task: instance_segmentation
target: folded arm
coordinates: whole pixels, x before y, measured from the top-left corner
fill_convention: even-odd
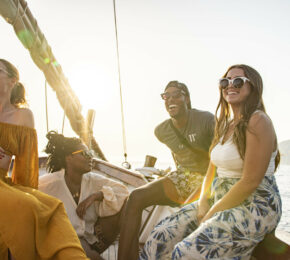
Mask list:
[[[95,188],[95,192],[89,196],[79,204],[76,211],[79,217],[82,218],[85,214],[87,209],[90,205],[94,203],[98,203],[98,206],[96,207],[97,215],[101,217],[113,215],[119,212],[122,207],[125,200],[128,197],[129,193],[128,189],[122,184],[105,177],[101,176],[97,174],[90,174],[90,181],[92,182],[91,186]]]

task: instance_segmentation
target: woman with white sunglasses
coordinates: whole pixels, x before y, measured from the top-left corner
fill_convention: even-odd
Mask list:
[[[262,78],[256,70],[246,65],[234,65],[229,68],[219,83],[220,97],[216,112],[216,123],[215,136],[211,148],[211,159],[207,173],[203,183],[200,200],[186,206],[176,213],[161,221],[155,228],[147,241],[139,259],[249,259],[255,247],[264,237],[268,233],[272,232],[277,226],[281,216],[281,200],[275,179],[274,173],[279,163],[279,152],[277,148],[277,137],[271,120],[265,111],[262,97],[263,87]]]

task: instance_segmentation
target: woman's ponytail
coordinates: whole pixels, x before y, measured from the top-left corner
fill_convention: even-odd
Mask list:
[[[0,63],[2,63],[5,67],[9,78],[14,78],[16,82],[12,90],[10,98],[10,102],[11,104],[17,106],[15,107],[27,106],[27,102],[25,96],[25,89],[22,83],[19,82],[19,73],[17,69],[13,64],[8,61],[4,59],[0,59]]]
[[[22,106],[26,106],[27,104],[27,102],[25,96],[25,89],[22,83],[18,82],[17,82],[13,88],[11,94],[10,100],[11,104],[12,104],[18,107]]]

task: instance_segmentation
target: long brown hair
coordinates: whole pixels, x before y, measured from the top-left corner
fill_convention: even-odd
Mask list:
[[[0,59],[0,61],[5,67],[7,71],[8,75],[9,78],[13,78],[16,79],[16,83],[11,92],[10,101],[11,104],[17,106],[15,107],[26,106],[27,104],[27,102],[25,96],[25,89],[22,83],[20,82],[19,81],[19,73],[15,66],[6,60],[4,59]]]
[[[261,77],[259,73],[253,68],[247,65],[241,64],[230,66],[223,77],[226,77],[229,71],[235,68],[242,69],[245,75],[250,81],[251,91],[244,104],[241,110],[241,116],[239,121],[234,128],[233,139],[234,144],[236,145],[241,158],[244,159],[245,155],[246,145],[246,131],[248,128],[248,123],[252,115],[256,110],[260,110],[266,113],[264,104],[262,96],[263,92],[263,82]],[[220,97],[218,105],[216,110],[215,117],[216,123],[215,130],[215,134],[210,150],[212,150],[226,133],[228,131],[231,120],[231,110],[229,105],[223,97],[222,93],[222,89],[220,87]],[[279,151],[275,159],[275,165],[277,169],[277,167],[280,161],[280,156]]]

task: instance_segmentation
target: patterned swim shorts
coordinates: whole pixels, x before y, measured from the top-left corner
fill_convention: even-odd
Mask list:
[[[200,187],[202,183],[205,176],[203,174],[196,172],[178,170],[176,171],[170,172],[170,173],[166,175],[174,184],[180,197],[184,200],[185,200],[196,190]]]

